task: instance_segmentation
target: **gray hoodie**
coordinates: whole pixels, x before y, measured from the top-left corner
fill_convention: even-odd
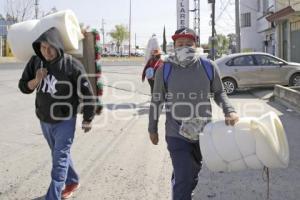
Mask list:
[[[171,63],[171,70],[169,78],[166,84],[165,84],[163,76],[163,67],[161,67],[156,71],[154,88],[151,101],[149,117],[149,124],[148,129],[149,133],[157,133],[158,129],[158,123],[160,114],[164,104],[166,109],[166,136],[177,137],[192,142],[179,134],[181,124],[184,119],[199,117],[206,121],[210,121],[212,115],[210,97],[213,97],[214,101],[223,109],[224,115],[235,111],[229,101],[221,81],[219,69],[215,63],[211,62],[213,69],[213,80],[210,81],[206,73],[204,68],[200,63],[199,59],[189,66],[184,68],[174,63]]]

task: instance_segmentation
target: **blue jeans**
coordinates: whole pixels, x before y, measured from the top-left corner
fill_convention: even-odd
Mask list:
[[[198,181],[198,175],[201,169],[202,165],[202,157],[200,149],[199,143],[191,143],[181,139],[173,137],[166,137],[167,146],[169,151],[172,162],[173,168],[173,172],[171,181],[172,183],[172,200],[191,200],[191,195],[193,191],[197,185]]]
[[[61,200],[61,193],[63,188],[65,184],[75,183],[79,183],[79,178],[77,174],[74,169],[73,163],[70,154],[70,149],[73,142],[75,130],[76,122],[76,116],[74,118],[54,124],[44,123],[46,122],[40,122],[44,137],[47,141],[51,150],[52,160],[52,167],[51,176],[52,180],[45,198],[47,200]]]

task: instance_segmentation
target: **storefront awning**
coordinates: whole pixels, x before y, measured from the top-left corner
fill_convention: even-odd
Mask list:
[[[276,12],[272,14],[265,18],[269,21],[272,22],[277,21],[281,19],[283,19],[291,14],[295,12],[295,10],[290,6],[287,7]]]

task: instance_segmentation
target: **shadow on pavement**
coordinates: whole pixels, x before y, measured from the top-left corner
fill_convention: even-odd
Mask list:
[[[43,196],[32,199],[30,200],[44,200],[45,199],[45,195]]]

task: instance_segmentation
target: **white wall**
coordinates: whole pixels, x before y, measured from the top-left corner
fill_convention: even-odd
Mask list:
[[[241,49],[242,51],[246,49],[248,49],[254,51],[261,51],[263,46],[262,41],[262,35],[257,32],[257,8],[258,8],[257,4],[257,0],[241,0],[240,3],[240,14],[251,12],[251,27],[241,27]]]

